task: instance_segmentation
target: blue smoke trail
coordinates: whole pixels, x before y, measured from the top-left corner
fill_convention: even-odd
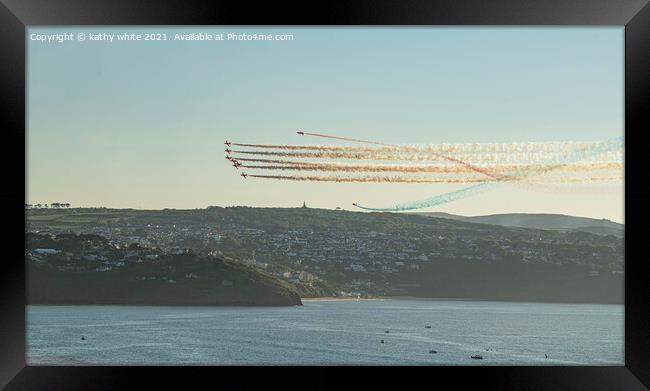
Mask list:
[[[389,207],[377,208],[366,207],[356,204],[358,208],[371,211],[394,212],[421,209],[431,207],[465,198],[490,189],[500,183],[498,182],[485,182],[454,191],[434,196],[426,199],[398,204]],[[569,153],[569,160],[576,161],[592,158],[604,153],[615,151],[623,145],[623,137],[619,136],[605,141],[595,148],[588,151],[574,151]],[[559,163],[560,159],[556,158],[548,163]],[[513,175],[519,175],[522,173],[516,173]],[[562,162],[567,163],[566,159]]]
[[[357,204],[356,206],[364,210],[377,211],[392,212],[403,211],[426,208],[450,202],[470,196],[489,189],[498,184],[495,182],[485,182],[479,184],[467,187],[459,190],[446,193],[429,198],[395,205],[390,207],[378,208],[365,207]]]

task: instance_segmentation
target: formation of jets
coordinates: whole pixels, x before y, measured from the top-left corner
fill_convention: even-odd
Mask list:
[[[233,165],[237,169],[242,165],[240,161],[235,158],[234,158],[230,156],[226,156],[225,159],[229,160]]]
[[[223,143],[228,147],[224,150],[227,154],[227,156],[225,156],[225,160],[226,159],[232,163],[234,168],[239,169],[242,165],[242,163],[238,160],[229,155],[233,152],[230,148],[232,144],[230,141],[227,140]],[[240,174],[245,179],[248,175],[244,173]]]
[[[232,143],[227,140],[223,144],[227,146],[226,147],[225,151],[228,155],[224,157],[231,162],[236,169],[238,169],[243,165],[236,159],[229,155],[233,152],[230,148],[232,144]],[[241,173],[241,176],[245,179],[247,178],[248,174],[244,173]],[[298,136],[299,135],[304,135],[306,134],[302,131],[297,131]],[[352,203],[353,206],[359,206],[355,203]],[[335,208],[338,209],[342,209],[339,207]]]
[[[237,159],[230,156],[232,152],[230,148],[232,144],[229,140],[225,140],[224,145],[226,145],[226,147],[225,151],[228,155],[224,157],[231,162],[236,169],[238,169],[243,165]],[[248,176],[246,173],[242,173],[241,175],[244,179]],[[296,132],[300,135],[304,135],[304,132],[300,131]]]

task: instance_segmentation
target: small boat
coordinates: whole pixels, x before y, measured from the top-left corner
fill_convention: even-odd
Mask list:
[[[435,354],[438,352],[435,350],[429,350],[429,353],[431,354]]]
[[[389,333],[389,330],[386,330],[385,333]]]
[[[383,344],[384,342],[383,338],[380,342],[381,343]]]
[[[85,337],[83,336],[82,335],[81,340],[85,340]]]
[[[431,329],[431,326],[429,325],[425,325],[426,330],[427,329]]]
[[[472,355],[471,358],[474,359],[481,359],[481,360],[483,359],[482,355]]]

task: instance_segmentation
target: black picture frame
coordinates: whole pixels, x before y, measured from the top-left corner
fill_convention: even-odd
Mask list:
[[[608,1],[602,0],[554,0],[550,1],[508,0],[475,1],[463,0],[427,1],[423,0],[330,2],[292,4],[235,2],[92,0],[2,0],[0,7],[0,92],[3,150],[0,156],[4,170],[0,199],[3,207],[4,229],[1,237],[4,256],[0,276],[0,386],[9,390],[36,389],[129,389],[141,384],[177,385],[187,389],[198,382],[206,381],[214,387],[248,386],[254,377],[283,387],[290,385],[330,388],[343,386],[368,388],[369,384],[397,380],[404,388],[414,380],[425,381],[416,387],[450,384],[456,389],[478,386],[482,389],[551,390],[575,389],[586,390],[644,390],[650,386],[650,292],[645,264],[643,226],[648,221],[650,192],[644,184],[645,155],[643,133],[649,129],[650,95],[650,7],[647,0]],[[309,368],[305,367],[34,367],[25,364],[25,291],[24,250],[25,152],[25,64],[26,26],[47,25],[219,25],[592,25],[625,26],[625,365],[608,367],[437,367],[401,368],[399,376],[393,367],[384,367],[379,371],[370,367]],[[296,380],[307,371],[307,380]]]

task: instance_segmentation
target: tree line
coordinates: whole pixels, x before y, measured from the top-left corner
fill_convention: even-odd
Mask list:
[[[63,208],[68,208],[70,207],[70,203],[66,203],[54,202],[50,204],[25,204],[25,208],[27,209],[56,208],[54,209]]]

